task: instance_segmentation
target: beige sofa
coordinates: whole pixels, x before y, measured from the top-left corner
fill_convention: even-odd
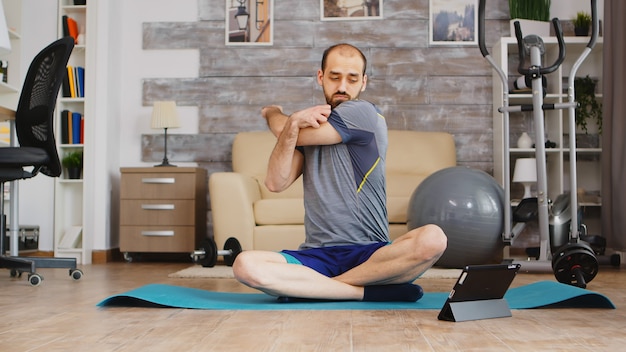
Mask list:
[[[244,250],[267,250],[296,249],[304,240],[304,214],[302,180],[299,179],[285,191],[280,193],[272,193],[263,185],[268,159],[277,139],[268,131],[260,132],[241,132],[235,137],[232,149],[232,160],[233,172],[215,172],[209,178],[209,188],[215,241],[220,250],[228,237],[234,237],[239,240]],[[456,165],[456,151],[452,135],[444,132],[427,132],[390,130],[386,163],[387,171],[387,204],[391,239],[396,238],[406,232],[407,210],[410,198],[415,188],[428,176],[438,170]]]

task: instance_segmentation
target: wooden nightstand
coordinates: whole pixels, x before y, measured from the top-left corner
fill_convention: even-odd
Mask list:
[[[120,205],[120,249],[127,261],[132,261],[132,253],[150,252],[157,253],[178,253],[187,252],[192,253],[207,234],[207,172],[204,168],[184,167],[149,167],[145,168],[121,168]]]

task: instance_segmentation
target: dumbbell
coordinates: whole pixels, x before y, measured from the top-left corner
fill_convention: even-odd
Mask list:
[[[211,267],[215,266],[218,256],[223,256],[225,264],[228,266],[232,266],[237,256],[242,252],[242,248],[238,240],[234,237],[230,237],[225,241],[224,250],[218,250],[215,241],[211,238],[206,238],[202,240],[200,248],[194,251],[191,255],[193,262],[201,264],[204,267]]]

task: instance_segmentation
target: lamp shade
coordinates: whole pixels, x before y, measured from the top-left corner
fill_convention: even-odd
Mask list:
[[[151,122],[151,128],[155,129],[172,128],[176,128],[180,127],[180,123],[178,114],[176,109],[176,105],[175,101],[156,101],[153,108]]]
[[[2,4],[0,2],[0,55],[5,55],[11,52],[11,44],[9,36],[8,28]]]
[[[522,183],[524,187],[524,193],[523,198],[525,199],[531,197],[531,189],[530,191],[531,184],[537,182],[536,162],[536,158],[521,158],[516,160],[513,181],[514,182]]]
[[[521,183],[528,182],[537,182],[536,162],[536,158],[520,158],[516,160],[514,173],[513,178],[513,182],[517,182]]]

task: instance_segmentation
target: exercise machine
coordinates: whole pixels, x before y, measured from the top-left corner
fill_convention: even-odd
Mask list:
[[[503,106],[497,110],[503,114],[504,174],[504,184],[505,208],[503,240],[506,245],[512,245],[516,237],[526,227],[522,221],[512,226],[512,217],[510,183],[510,161],[509,112],[532,112],[535,129],[535,153],[537,177],[537,193],[536,204],[519,203],[525,207],[522,212],[536,212],[540,236],[540,246],[537,260],[518,261],[523,271],[552,271],[559,282],[583,287],[594,278],[598,271],[598,261],[590,245],[581,240],[580,232],[583,227],[579,222],[577,193],[573,191],[561,198],[559,204],[569,201],[569,206],[554,208],[554,211],[569,209],[569,228],[564,240],[550,233],[550,215],[553,205],[548,195],[546,156],[546,144],[544,126],[544,110],[568,109],[569,130],[570,190],[576,190],[577,181],[576,160],[575,110],[577,106],[574,89],[574,79],[578,69],[594,47],[598,35],[599,25],[596,0],[591,0],[592,34],[586,47],[572,66],[568,81],[568,102],[548,104],[544,103],[546,75],[557,70],[565,59],[566,51],[560,22],[557,17],[551,20],[557,40],[559,51],[556,60],[549,66],[542,66],[542,58],[545,52],[544,42],[540,36],[533,34],[523,36],[519,22],[515,21],[515,36],[517,40],[519,60],[518,71],[522,76],[521,82],[530,83],[533,104],[509,105],[509,80],[507,75],[489,54],[485,44],[485,0],[479,0],[478,29],[479,48],[483,56],[498,74],[503,86]],[[555,251],[551,250],[558,241],[563,241]],[[528,60],[530,65],[525,66]]]

